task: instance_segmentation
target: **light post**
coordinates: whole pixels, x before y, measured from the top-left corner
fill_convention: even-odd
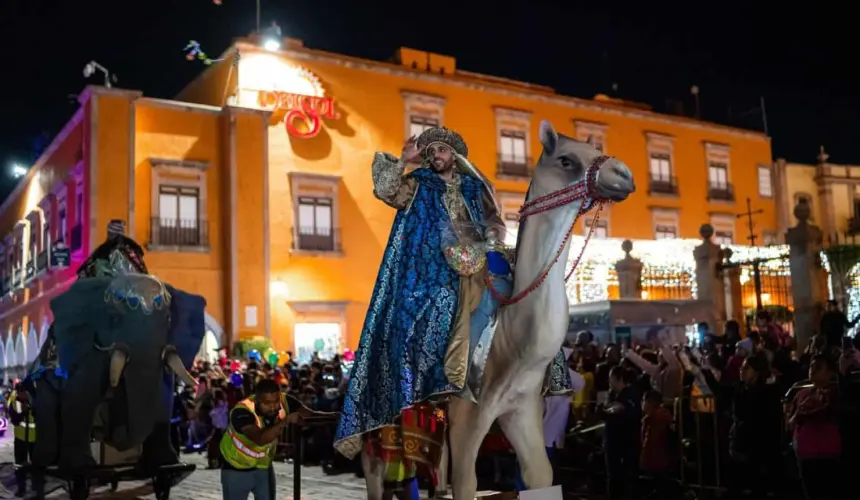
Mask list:
[[[97,71],[103,73],[104,77],[104,86],[108,88],[112,87],[111,82],[115,83],[117,80],[116,76],[110,73],[105,67],[94,61],[90,61],[84,68],[83,71],[83,75],[86,79],[93,75]]]
[[[699,96],[700,90],[697,85],[693,85],[690,90],[691,94],[695,97],[695,118],[700,120],[700,103]]]
[[[20,164],[13,163],[11,167],[11,173],[13,178],[18,179],[22,177],[27,173],[28,169],[24,166]]]

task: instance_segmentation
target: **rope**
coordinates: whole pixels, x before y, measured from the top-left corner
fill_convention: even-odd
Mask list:
[[[302,408],[313,414],[313,416],[321,417],[334,416],[340,416],[342,412],[338,412],[322,411],[314,410],[305,405],[301,400],[292,395],[288,393],[284,393],[285,397],[297,403]],[[309,417],[303,417],[306,419]]]
[[[569,280],[582,258],[587,244],[594,232],[604,201],[600,199],[595,187],[597,173],[601,166],[611,157],[605,156],[598,156],[592,162],[587,171],[584,179],[572,185],[536,198],[523,204],[519,212],[521,221],[530,216],[555,209],[581,199],[588,199],[597,200],[597,212],[586,236],[584,244],[571,269],[565,278],[565,283]],[[496,290],[493,286],[489,275],[484,277],[484,282],[491,295],[503,306],[512,305],[522,300],[542,285],[552,268],[558,261],[570,239],[580,215],[582,206],[575,217],[553,259],[530,285],[513,297],[506,297]]]

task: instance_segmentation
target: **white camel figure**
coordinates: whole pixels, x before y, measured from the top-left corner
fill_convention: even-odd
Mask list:
[[[497,420],[516,453],[524,482],[530,490],[552,486],[553,475],[544,444],[542,417],[543,402],[542,389],[548,366],[558,353],[567,333],[569,318],[569,304],[565,288],[565,266],[570,250],[569,235],[582,204],[591,200],[574,199],[574,192],[566,190],[580,181],[591,171],[590,198],[621,202],[636,189],[628,166],[617,159],[603,156],[593,145],[593,141],[582,142],[557,133],[548,121],[541,121],[539,135],[543,150],[535,168],[524,206],[539,200],[539,207],[554,207],[528,216],[520,221],[512,298],[534,288],[525,297],[500,309],[499,322],[485,368],[477,404],[458,397],[451,398],[448,407],[449,437],[448,441],[452,466],[452,487],[454,500],[473,500],[477,486],[475,464],[479,449],[492,424]],[[380,459],[361,453],[369,500],[383,500],[383,465]],[[545,275],[545,280],[534,289],[535,283]]]

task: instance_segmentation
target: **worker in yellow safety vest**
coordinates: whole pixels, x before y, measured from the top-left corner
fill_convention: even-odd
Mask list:
[[[11,422],[14,427],[14,460],[16,467],[16,474],[17,491],[16,496],[23,497],[26,492],[26,471],[23,467],[30,463],[36,440],[36,426],[29,399],[29,395],[19,383],[12,392],[7,403],[7,408]],[[33,475],[33,486],[37,493],[43,490],[42,486],[41,475]]]
[[[221,482],[224,500],[247,500],[249,494],[253,493],[255,500],[269,500],[274,498],[275,480],[271,467],[278,439],[287,423],[296,423],[299,419],[299,413],[290,413],[279,386],[272,379],[263,379],[255,386],[255,395],[237,403],[230,413],[227,429],[221,440],[220,449],[222,456]]]

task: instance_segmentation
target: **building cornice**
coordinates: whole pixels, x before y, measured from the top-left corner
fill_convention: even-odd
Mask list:
[[[745,130],[718,124],[623,107],[586,99],[564,96],[548,92],[529,92],[505,86],[502,82],[495,85],[485,81],[479,81],[477,74],[467,73],[468,77],[459,77],[455,74],[443,76],[403,67],[395,64],[368,60],[339,54],[309,49],[285,50],[278,52],[283,56],[298,60],[327,63],[343,67],[414,79],[429,83],[456,86],[482,92],[489,92],[510,97],[562,106],[575,109],[594,111],[606,114],[646,120],[652,123],[659,123],[769,142],[770,138],[763,133]],[[235,45],[238,50],[256,53],[269,53],[263,49],[248,42],[238,41]],[[231,46],[224,54],[229,54],[234,50]]]
[[[149,161],[152,168],[171,167],[186,168],[195,169],[203,171],[207,170],[211,164],[207,161],[202,161],[188,160],[164,158],[150,157]]]
[[[189,112],[216,114],[221,113],[222,109],[221,107],[208,105],[161,99],[145,97],[147,98],[140,98],[138,102],[142,104],[149,105],[153,107],[170,109]]]

